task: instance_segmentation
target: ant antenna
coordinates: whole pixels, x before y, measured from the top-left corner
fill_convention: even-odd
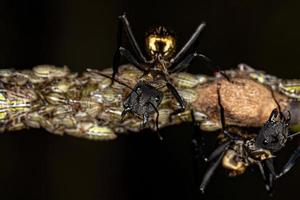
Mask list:
[[[225,113],[224,108],[221,102],[221,95],[220,93],[221,85],[218,81],[217,86],[218,102],[220,115],[221,127],[222,131],[224,134],[225,135],[232,140],[236,139],[235,138],[235,137],[231,135],[228,131],[225,130]]]
[[[90,72],[101,75],[102,76],[110,79],[117,82],[118,83],[128,88],[136,93],[136,91],[134,89],[123,82],[122,82],[119,80],[103,73],[97,70],[93,69],[87,69],[88,72]]]
[[[277,107],[279,111],[280,114],[281,112],[281,107],[275,96],[274,92],[271,88],[270,92],[271,90],[271,94],[274,101],[277,106]]]
[[[290,119],[290,113],[288,110],[288,117],[285,116],[282,112],[281,107],[278,101],[275,96],[274,91],[271,89],[270,89],[272,97],[274,101],[277,106],[278,112],[279,110],[280,119],[282,119],[282,117],[285,121],[289,121]]]

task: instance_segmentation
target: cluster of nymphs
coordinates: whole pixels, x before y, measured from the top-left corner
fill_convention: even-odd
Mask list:
[[[130,113],[143,119],[143,125],[147,124],[149,116],[156,113],[157,119],[157,132],[158,130],[158,108],[163,99],[164,93],[159,89],[166,86],[178,103],[179,108],[169,115],[171,121],[173,116],[185,111],[185,102],[176,89],[170,80],[170,73],[179,72],[187,68],[195,57],[199,57],[210,63],[210,59],[203,55],[196,52],[196,48],[200,34],[205,26],[205,22],[200,24],[190,38],[185,44],[177,53],[175,52],[176,42],[174,35],[165,28],[161,26],[153,29],[146,34],[146,45],[147,57],[143,54],[133,34],[125,14],[119,17],[119,30],[117,38],[117,50],[114,56],[112,80],[120,82],[116,79],[120,58],[122,55],[133,65],[143,72],[143,73],[135,87],[131,88],[132,91],[123,103],[124,109],[121,116]],[[289,124],[291,116],[289,112],[283,113],[280,108],[280,106],[275,99],[277,106],[271,113],[269,118],[261,128],[258,134],[254,136],[243,137],[243,135],[237,135],[225,130],[225,123],[224,110],[220,93],[221,84],[218,84],[217,91],[219,110],[222,127],[222,131],[223,139],[220,145],[211,154],[206,160],[209,164],[207,171],[204,175],[200,188],[203,193],[216,168],[221,164],[233,176],[241,174],[250,166],[257,165],[261,173],[267,191],[271,192],[273,181],[287,173],[294,165],[300,154],[300,146],[291,156],[282,170],[278,173],[274,168],[273,164],[274,154],[282,149],[285,145],[287,141],[299,133],[289,134]],[[122,30],[124,27],[133,51],[134,49],[134,54],[121,46]],[[224,72],[219,71],[222,77],[235,84]]]

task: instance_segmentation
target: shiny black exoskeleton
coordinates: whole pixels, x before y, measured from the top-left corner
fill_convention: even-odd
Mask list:
[[[156,113],[156,118],[155,122],[157,134],[158,132],[158,120],[159,116],[158,107],[162,101],[163,97],[163,92],[160,91],[151,85],[146,82],[141,81],[136,84],[134,88],[133,88],[126,84],[121,81],[111,77],[97,70],[93,69],[87,69],[88,72],[94,73],[113,80],[126,87],[130,89],[131,91],[129,95],[128,95],[123,103],[123,107],[124,109],[122,113],[122,119],[127,113],[131,113],[138,116],[138,117],[143,119],[142,127],[143,126],[144,127],[148,121],[149,117],[153,114]],[[160,138],[161,139],[162,139],[160,135],[158,134]]]
[[[282,112],[278,111],[278,109],[274,109],[271,114],[269,119],[263,126],[260,130],[258,135],[256,138],[255,145],[259,148],[263,148],[269,150],[273,153],[277,152],[282,149],[285,145],[289,136],[289,127],[290,117],[290,113],[289,111],[287,116],[283,116]]]
[[[163,92],[160,91],[156,89],[156,88],[145,82],[139,82],[133,89],[133,90],[123,103],[124,111],[122,112],[122,116],[123,118],[126,113],[131,112],[135,114],[141,118],[143,118],[143,127],[148,121],[148,119],[151,114],[157,113],[157,119],[159,114],[159,113],[157,109],[161,102],[163,98]],[[158,129],[158,124],[157,127]]]

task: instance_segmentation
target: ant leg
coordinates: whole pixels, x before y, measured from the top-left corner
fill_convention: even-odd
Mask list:
[[[199,37],[200,34],[206,25],[205,23],[201,23],[197,28],[193,34],[190,38],[177,54],[172,58],[170,62],[171,62],[171,64],[177,63],[185,54],[197,41]]]
[[[263,179],[265,184],[265,187],[270,196],[271,195],[272,195],[273,186],[273,182],[276,176],[276,172],[275,174],[273,159],[271,158],[259,163],[258,164],[258,165]]]
[[[140,70],[144,72],[148,70],[147,69],[137,61],[131,53],[126,49],[122,47],[119,48],[119,49],[121,56],[123,56],[132,64]]]
[[[129,39],[129,41],[131,44],[140,61],[144,61],[142,62],[147,63],[147,61],[140,48],[134,36],[130,26],[129,22],[125,13],[123,15],[119,16],[120,23],[121,21],[125,27],[125,30]]]
[[[262,163],[260,162],[257,163],[258,166],[262,177],[265,185],[265,187],[268,193],[271,194],[272,188],[272,184],[273,180],[269,178],[273,176],[272,175],[271,173],[267,174],[270,176],[267,178],[266,173],[267,173]]]
[[[122,44],[122,40],[123,26],[122,22],[119,20],[118,19],[117,36],[117,46],[116,50],[117,49],[113,56],[113,61],[112,66],[113,68],[112,81],[113,84],[115,76],[118,72],[118,68],[120,65],[120,59],[121,57],[119,49]]]
[[[295,165],[297,160],[300,155],[300,147],[299,145],[288,161],[284,166],[282,170],[276,177],[276,178],[280,178],[281,177],[291,170],[294,165]]]
[[[220,163],[225,153],[225,151],[223,151],[219,157],[213,162],[211,164],[205,174],[201,183],[200,188],[200,190],[203,194],[205,191],[206,187],[215,171]]]
[[[182,71],[188,67],[189,67],[191,63],[194,59],[195,58],[200,58],[204,60],[208,63],[214,63],[209,58],[202,54],[194,53],[189,55],[172,69],[171,70],[172,66],[170,68],[169,73],[174,73]],[[218,66],[213,64],[214,65],[204,65],[214,73],[217,72],[221,74],[227,81],[232,82],[226,73],[219,68]]]
[[[200,161],[204,160],[206,162],[207,160],[206,155],[204,149],[205,149],[205,145],[204,141],[203,134],[200,130],[199,124],[197,122],[195,118],[195,114],[193,109],[190,110],[193,127],[193,134],[191,144],[192,148],[193,160],[193,164],[195,173],[195,177],[200,177],[199,172],[199,158],[201,158]],[[196,181],[197,185],[199,185],[199,178],[197,178]],[[201,167],[201,164],[200,165]]]
[[[269,195],[272,195],[273,185],[273,181],[275,180],[276,174],[274,169],[274,165],[273,158],[269,159],[265,161],[267,168],[269,171],[269,184],[270,188]]]
[[[196,57],[204,59],[206,62],[211,63],[211,60],[207,57],[204,55],[196,53],[194,53],[189,55],[184,59],[172,69],[169,68],[169,73],[174,73],[182,71],[188,67],[189,67],[189,66],[194,59]]]
[[[269,191],[269,185],[268,185],[266,176],[264,168],[261,162],[258,162],[257,164],[259,168],[261,175],[265,184],[266,190]]]
[[[128,107],[124,109],[121,114],[121,121],[123,121],[125,116],[125,115],[132,109]]]
[[[156,131],[158,136],[160,140],[163,140],[163,137],[160,135],[159,130],[159,112],[157,108],[150,102],[149,103],[155,111],[157,115],[156,116],[155,124],[156,128]]]
[[[276,176],[275,169],[274,170],[274,165],[273,158],[272,158],[265,160],[266,166],[267,168],[273,176]]]
[[[220,163],[224,155],[226,150],[229,148],[231,141],[227,141],[216,148],[210,155],[207,160],[212,162],[204,176],[204,177],[200,186],[200,190],[203,194],[204,193],[206,186],[210,180],[217,167]]]
[[[290,134],[287,138],[291,139],[300,134],[300,132],[295,132],[297,133]]]
[[[202,159],[205,161],[207,161],[207,159],[204,152],[205,146],[205,144],[203,140],[203,136],[201,132],[199,131],[199,127],[198,123],[197,123],[195,118],[194,111],[195,110],[191,109],[191,115],[193,127],[194,131],[193,129],[194,135],[192,141],[192,145],[194,156],[194,158],[198,159],[200,156],[201,154]]]
[[[179,94],[178,92],[173,85],[169,82],[167,82],[166,85],[173,95],[178,103],[179,103],[180,107],[180,108],[174,111],[170,114],[169,120],[172,121],[172,116],[176,115],[182,112],[184,112],[185,108],[185,103],[183,99]]]
[[[218,146],[209,156],[206,161],[209,162],[213,160],[223,152],[228,149],[228,148],[230,145],[231,141],[228,141]]]
[[[229,147],[232,141],[232,136],[224,130],[225,126],[224,108],[223,107],[221,103],[220,86],[220,84],[217,85],[218,102],[220,110],[220,114],[221,126],[223,133],[229,135],[230,139],[230,140],[222,144],[213,151],[209,157],[207,161],[212,161],[212,162],[204,176],[204,177],[200,186],[200,190],[203,194],[204,193],[206,186],[210,180],[217,167],[220,163],[226,151]]]
[[[125,13],[124,14],[118,17],[117,39],[117,49],[113,57],[113,73],[112,77],[114,78],[117,72],[118,72],[118,68],[120,64],[120,60],[121,54],[119,50],[122,44],[122,40],[123,26],[125,26],[125,30],[127,35],[129,39],[129,41],[138,57],[140,61],[142,61],[145,63],[147,63],[147,61],[140,48],[134,36],[132,31],[128,20]]]

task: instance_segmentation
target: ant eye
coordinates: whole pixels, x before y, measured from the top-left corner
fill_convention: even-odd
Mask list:
[[[141,93],[141,89],[142,88],[138,87],[137,86],[136,91],[139,95]]]
[[[263,139],[263,144],[266,145],[268,145],[268,141],[265,139],[264,141]]]
[[[155,101],[158,102],[160,101],[160,99],[158,95],[156,98],[155,96]]]

